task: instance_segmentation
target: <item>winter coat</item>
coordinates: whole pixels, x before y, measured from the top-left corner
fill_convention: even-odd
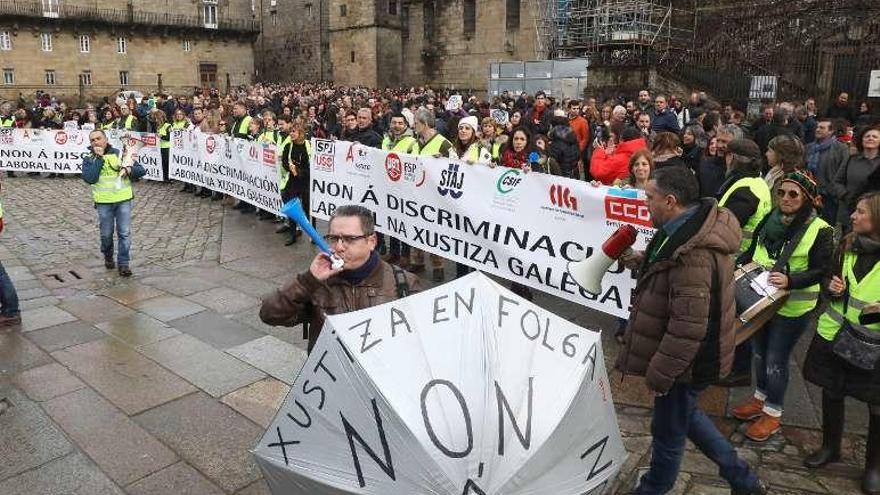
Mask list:
[[[311,351],[320,333],[327,315],[341,314],[382,304],[398,299],[398,291],[392,266],[381,260],[373,272],[357,285],[353,285],[339,275],[333,276],[325,281],[320,281],[307,271],[296,276],[290,283],[263,299],[259,314],[262,321],[270,325],[281,326],[293,326],[303,323],[310,323],[308,339],[308,350]],[[406,276],[410,294],[417,292],[421,289],[418,277],[407,272]]]
[[[680,130],[678,122],[678,118],[675,113],[667,109],[657,114],[652,118],[651,127],[652,131],[657,132],[670,132],[678,134]]]
[[[818,156],[815,177],[819,187],[819,192],[824,195],[829,194],[836,198],[841,197],[846,193],[845,189],[834,181],[838,170],[848,161],[850,155],[848,146],[842,142],[836,141],[826,150],[818,151]],[[819,143],[815,143],[810,146],[817,146]]]
[[[646,140],[642,137],[636,139],[619,143],[612,154],[608,155],[603,147],[595,148],[591,157],[590,170],[593,179],[601,182],[606,185],[612,185],[615,180],[625,178],[629,176],[629,161],[631,157],[636,151],[647,148]]]
[[[549,106],[545,106],[536,124],[535,115],[537,111],[536,107],[532,107],[523,117],[522,122],[529,130],[532,135],[542,134],[547,135],[551,128],[550,119],[551,121],[553,111]]]
[[[364,129],[358,128],[352,131],[351,134],[346,135],[345,139],[362,144],[363,145],[374,148],[381,148],[382,137],[372,127]]]
[[[725,163],[723,158],[709,156],[702,159],[699,164],[696,174],[700,185],[700,197],[715,197],[718,193],[724,183],[727,172]]]
[[[570,172],[577,169],[577,164],[580,157],[580,151],[577,138],[572,129],[567,125],[557,125],[552,128],[549,135],[550,143],[547,150],[547,154],[557,162],[563,175],[570,176]]]
[[[869,177],[880,168],[880,155],[870,160],[861,154],[852,156],[839,168],[835,177],[835,182],[838,192],[843,191],[838,197],[841,206],[838,210],[838,222],[845,226],[850,224],[850,215],[854,210],[859,196],[866,190]]]
[[[730,373],[734,355],[736,310],[735,306],[732,255],[739,250],[741,231],[736,219],[728,210],[718,207],[715,199],[705,198],[698,203],[696,212],[663,244],[653,262],[645,260],[634,293],[632,307],[623,350],[619,354],[616,366],[624,372],[645,376],[648,388],[659,393],[666,393],[677,381],[701,387],[715,382]],[[648,245],[648,252],[655,247],[657,236]]]

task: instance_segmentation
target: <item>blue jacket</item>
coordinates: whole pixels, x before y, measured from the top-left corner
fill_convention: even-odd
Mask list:
[[[99,179],[101,170],[104,165],[104,158],[91,153],[83,159],[82,172],[82,179],[89,184],[96,184]],[[132,167],[130,180],[136,180],[146,175],[146,171],[144,167],[137,162],[135,162]],[[121,155],[121,153],[108,144],[104,154],[110,154]],[[91,151],[92,147],[87,148]]]
[[[669,109],[666,109],[662,112],[656,113],[652,122],[651,129],[655,132],[670,132],[677,133],[680,131],[677,117],[674,112],[670,111]]]

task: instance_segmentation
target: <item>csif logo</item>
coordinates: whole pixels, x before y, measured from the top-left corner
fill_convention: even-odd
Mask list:
[[[463,194],[463,186],[464,172],[460,170],[459,164],[453,163],[449,163],[447,169],[441,172],[440,183],[437,188],[438,192],[443,196],[449,195],[452,199],[459,199]]]
[[[511,168],[502,173],[496,182],[496,189],[501,194],[507,194],[513,191],[523,181],[522,172],[518,169]]]
[[[578,202],[576,197],[571,192],[570,188],[556,184],[555,184],[550,187],[549,192],[551,203],[555,206],[561,208],[566,208],[574,211],[578,211]]]

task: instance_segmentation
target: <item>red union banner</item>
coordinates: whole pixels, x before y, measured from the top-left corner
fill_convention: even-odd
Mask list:
[[[339,205],[360,204],[376,213],[377,229],[410,245],[472,267],[613,315],[624,317],[629,313],[630,295],[635,283],[632,274],[618,264],[613,265],[603,280],[602,293],[598,297],[587,294],[566,271],[569,261],[580,261],[601,249],[602,243],[623,223],[632,224],[640,233],[635,247],[643,247],[654,233],[643,195],[639,191],[592,186],[586,182],[534,172],[528,173],[515,169],[389,152],[340,141],[313,140],[310,215],[326,220]]]

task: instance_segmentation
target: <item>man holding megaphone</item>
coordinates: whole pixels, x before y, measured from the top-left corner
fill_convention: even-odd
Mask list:
[[[308,351],[312,351],[327,315],[345,313],[392,301],[420,290],[419,281],[414,275],[381,260],[376,250],[377,240],[373,215],[371,211],[360,205],[346,205],[337,208],[330,219],[328,235],[323,239],[316,239],[316,245],[328,247],[332,252],[320,252],[313,260],[308,270],[295,276],[292,281],[279,290],[263,299],[260,314],[261,320],[269,325],[284,326],[294,326],[298,324],[309,324],[308,339]],[[300,207],[296,212],[288,213],[305,227],[307,220]],[[314,229],[305,229],[309,235],[319,235],[308,231]]]
[[[636,253],[623,262],[629,264],[640,260],[639,279],[634,293],[630,318],[616,366],[624,372],[644,376],[647,387],[655,395],[652,425],[652,458],[649,471],[642,477],[634,494],[665,494],[672,489],[678,474],[687,438],[718,465],[720,474],[731,486],[733,495],[765,494],[766,488],[697,404],[700,393],[708,386],[726,376],[731,370],[735,346],[735,310],[732,255],[738,252],[742,232],[736,217],[711,198],[699,199],[699,185],[693,174],[685,167],[669,167],[656,170],[646,189],[646,201],[656,233],[643,253]]]

